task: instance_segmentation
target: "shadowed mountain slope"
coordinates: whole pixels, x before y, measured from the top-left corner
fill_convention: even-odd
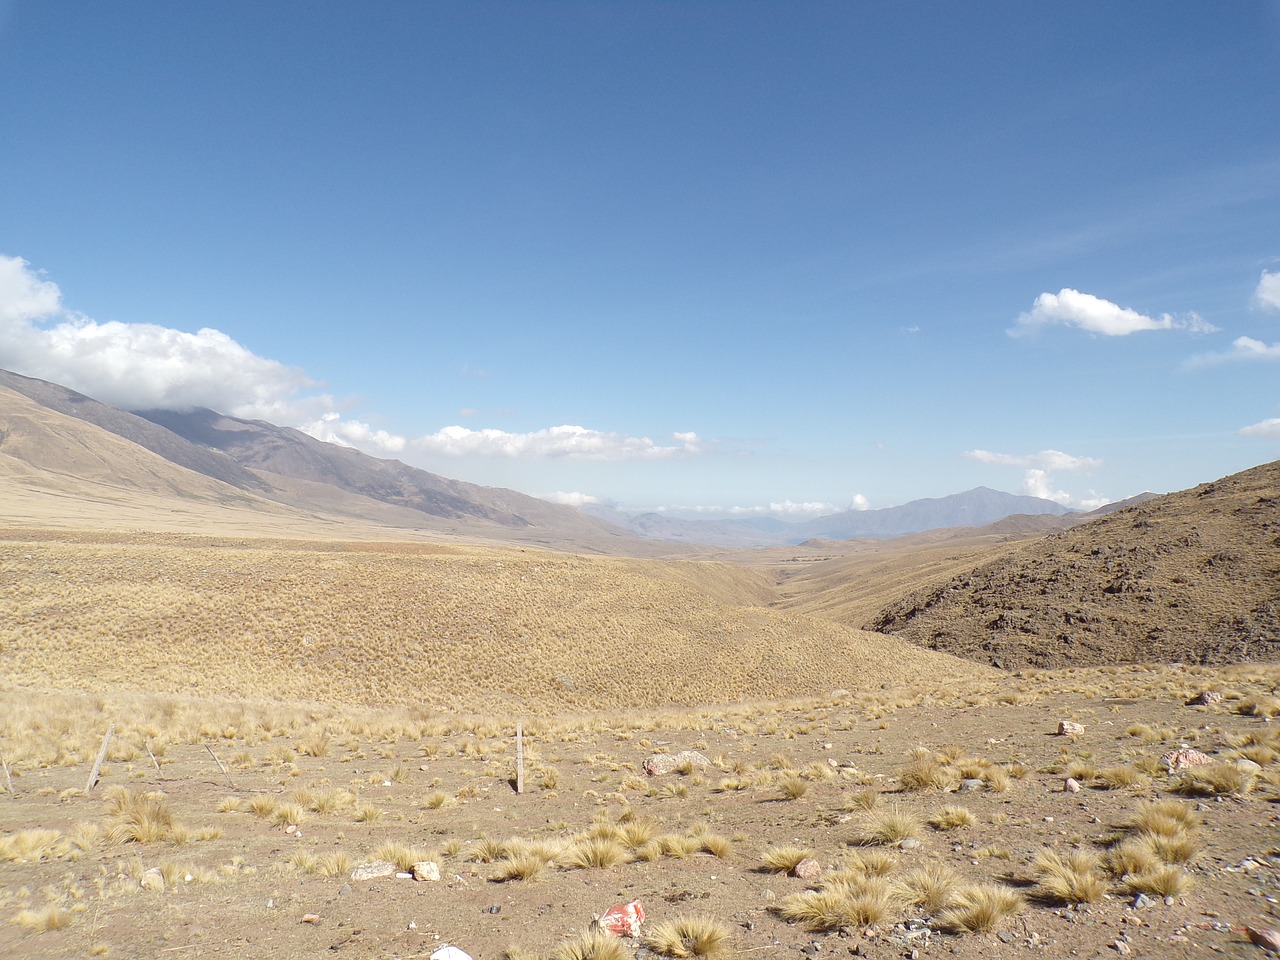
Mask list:
[[[1002,558],[915,591],[881,611],[865,628],[903,637],[925,647],[1008,668],[1077,666],[1125,662],[1178,661],[1217,663],[1280,658],[1280,462],[1273,462],[1185,491],[1156,498],[1018,548]]]

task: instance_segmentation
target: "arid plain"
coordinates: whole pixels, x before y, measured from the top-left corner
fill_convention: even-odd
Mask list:
[[[470,521],[457,531],[305,505],[236,492],[15,400],[0,432],[0,752],[0,954],[26,957],[427,956],[452,943],[476,959],[621,960],[626,957],[1263,956],[1249,936],[1279,925],[1280,673],[1272,627],[1280,572],[1279,472],[1275,464],[1046,536],[1009,524],[880,542],[854,541],[737,552],[641,545],[638,556],[600,556],[606,536],[578,551],[492,537]],[[648,916],[634,940],[593,936],[594,917],[638,899]],[[1153,663],[1131,655],[1140,627],[1163,644]],[[390,876],[353,879],[359,866],[387,861]],[[97,784],[89,776],[108,728],[113,730]],[[1034,669],[1046,643],[1069,660]],[[523,792],[517,793],[517,723],[523,731]],[[396,877],[430,862],[440,879]]]

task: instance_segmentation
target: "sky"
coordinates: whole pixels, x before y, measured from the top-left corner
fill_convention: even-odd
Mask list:
[[[131,2],[0,0],[0,368],[61,383],[126,409],[205,407],[289,426],[444,475],[568,502],[705,517],[772,514],[786,519],[893,505],[985,486],[1087,508],[1147,491],[1175,491],[1280,457],[1280,0],[1231,2],[647,2]]]

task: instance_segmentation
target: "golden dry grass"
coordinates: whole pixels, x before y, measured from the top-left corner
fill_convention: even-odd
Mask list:
[[[450,690],[450,703],[464,701],[477,709],[516,702],[533,712],[791,697],[873,682],[982,675],[982,668],[826,621],[767,609],[769,590],[759,574],[727,564],[590,558],[529,551],[429,545],[226,540],[168,535],[52,535],[9,532],[0,538],[0,578],[9,586],[0,601],[0,645],[6,650],[8,682],[29,685],[67,684],[103,691],[142,685],[157,691],[179,687],[197,693],[337,702],[420,702],[421,690]],[[295,743],[303,756],[320,756],[331,746],[323,732]],[[622,655],[648,682],[637,685],[613,665]],[[415,684],[402,683],[406,664],[412,664]],[[644,637],[644,644],[624,643],[626,636]],[[466,671],[451,668],[462,657]]]

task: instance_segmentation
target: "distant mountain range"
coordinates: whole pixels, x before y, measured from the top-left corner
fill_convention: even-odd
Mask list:
[[[920,499],[898,506],[873,510],[845,511],[802,522],[788,522],[770,517],[735,519],[689,520],[652,512],[634,515],[599,507],[588,508],[595,515],[638,536],[647,538],[730,547],[758,547],[797,544],[816,539],[843,540],[859,538],[886,539],[942,528],[984,526],[1014,515],[1058,517],[1074,512],[1050,500],[980,488],[940,498]]]
[[[33,464],[30,451],[39,446],[46,461],[61,442],[71,451],[60,465],[61,475],[87,472],[120,480],[135,473],[118,444],[106,445],[95,458],[92,432],[59,430],[54,414],[88,424],[164,459],[178,471],[149,462],[145,469],[147,488],[160,487],[190,497],[219,499],[183,476],[183,470],[234,489],[223,495],[227,502],[251,503],[257,500],[382,524],[605,553],[654,553],[659,543],[751,547],[796,544],[815,539],[890,538],[942,528],[978,527],[1018,515],[1046,520],[1071,513],[1053,501],[979,488],[962,493],[878,510],[849,511],[794,524],[772,518],[689,521],[652,512],[633,516],[603,508],[579,510],[506,489],[487,487],[445,478],[394,460],[381,459],[260,420],[243,420],[205,409],[178,412],[158,410],[126,412],[59,385],[0,370],[0,386],[26,398],[44,412],[39,443],[23,442],[19,428],[0,429],[0,451]],[[0,388],[0,414],[5,413],[4,390]]]

